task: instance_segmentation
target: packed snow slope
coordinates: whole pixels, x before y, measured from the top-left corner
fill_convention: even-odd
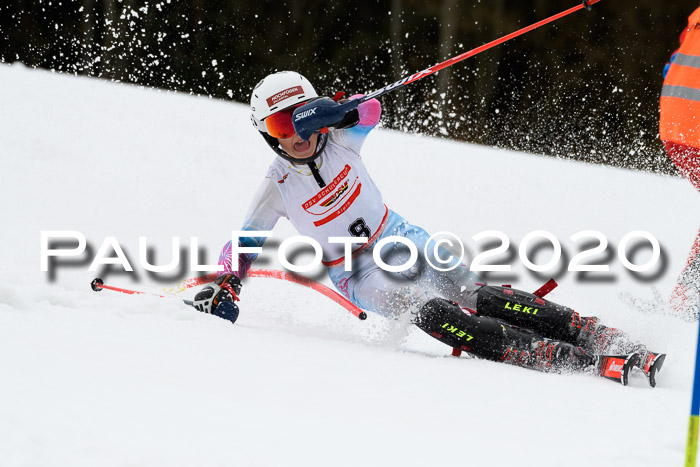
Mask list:
[[[169,262],[172,237],[179,236],[188,252],[190,237],[199,237],[202,262],[215,263],[220,248],[241,223],[251,196],[273,155],[250,125],[247,107],[236,104],[3,65],[0,69],[0,201],[0,466],[326,466],[330,465],[669,466],[682,464],[690,399],[696,326],[669,315],[664,305],[697,231],[700,198],[685,180],[552,159],[378,129],[367,139],[362,155],[391,208],[430,231],[451,231],[463,238],[472,257],[478,246],[470,237],[484,230],[503,230],[515,246],[531,230],[549,230],[561,240],[567,262],[581,246],[568,238],[581,230],[598,230],[610,239],[609,255],[597,255],[594,260],[612,265],[609,275],[558,274],[560,285],[549,298],[623,328],[669,356],[656,389],[650,389],[642,375],[634,374],[628,387],[588,375],[551,375],[475,359],[448,357],[449,349],[417,330],[372,314],[361,322],[324,297],[296,285],[265,279],[250,279],[244,284],[240,318],[235,325],[184,306],[179,298],[192,298],[191,288],[172,299],[90,291],[89,281],[99,274],[111,285],[161,292],[196,273],[150,275],[139,265],[138,236],[147,236],[158,265]],[[649,230],[662,244],[662,267],[645,281],[621,267],[615,249],[625,233],[635,230]],[[40,271],[40,231],[77,230],[86,236],[90,253],[54,268],[54,277]],[[106,237],[115,236],[136,271],[88,271],[91,260]],[[533,291],[552,273],[537,275],[524,269],[516,254],[493,259],[514,265],[511,275],[489,280]],[[270,245],[295,232],[286,220],[279,222]],[[273,248],[261,256],[262,267],[278,267]],[[651,255],[644,247],[632,259],[640,265]],[[544,264],[552,254],[545,248],[532,259]],[[321,270],[313,276],[327,281]]]

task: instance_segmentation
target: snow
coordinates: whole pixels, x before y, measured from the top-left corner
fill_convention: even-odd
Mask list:
[[[361,322],[324,297],[292,284],[255,278],[245,284],[240,318],[235,325],[183,306],[179,298],[192,298],[192,289],[168,299],[90,291],[89,281],[100,274],[112,285],[161,293],[194,273],[154,276],[138,265],[138,236],[147,236],[159,265],[169,260],[171,236],[181,237],[185,250],[196,235],[205,252],[201,262],[215,262],[219,250],[242,221],[247,205],[273,154],[251,127],[244,105],[26,69],[20,65],[0,65],[0,216],[4,224],[0,255],[0,461],[3,466],[421,465],[656,466],[681,464],[684,454],[697,327],[672,316],[663,308],[696,233],[700,199],[686,180],[558,160],[382,130],[372,133],[362,154],[389,207],[430,231],[452,231],[463,239],[472,258],[477,246],[470,237],[484,230],[502,230],[516,245],[530,230],[549,230],[561,240],[567,260],[578,250],[570,235],[582,230],[599,230],[610,240],[611,256],[610,279],[583,283],[574,272],[556,276],[560,285],[549,298],[624,329],[669,355],[656,389],[650,389],[642,376],[634,374],[628,387],[585,375],[550,375],[474,359],[448,357],[449,349],[417,330],[373,315]],[[136,272],[88,272],[92,255],[57,267],[54,279],[40,269],[40,231],[75,230],[85,233],[93,256],[106,236],[116,236]],[[648,230],[660,241],[666,264],[651,280],[643,282],[621,267],[615,252],[622,235],[634,230]],[[527,271],[515,256],[511,275],[492,279],[532,291],[550,276]],[[286,220],[275,227],[275,241],[295,233]],[[279,267],[270,248],[257,266]],[[650,255],[646,249],[633,258],[639,264]],[[633,303],[650,303],[654,314]],[[535,262],[546,262],[550,254],[544,251]],[[312,276],[328,283],[322,271]]]

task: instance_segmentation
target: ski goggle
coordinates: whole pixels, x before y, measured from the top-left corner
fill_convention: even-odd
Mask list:
[[[291,138],[295,132],[292,120],[292,115],[296,107],[296,106],[276,112],[264,120],[265,122],[268,134],[274,138],[283,139]]]

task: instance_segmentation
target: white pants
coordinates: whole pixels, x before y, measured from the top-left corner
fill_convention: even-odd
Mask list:
[[[386,272],[374,262],[372,246],[352,261],[352,271],[345,271],[344,265],[328,268],[329,277],[335,286],[342,294],[359,307],[389,317],[396,317],[407,311],[414,313],[432,298],[439,297],[456,302],[462,307],[474,310],[476,306],[477,290],[484,283],[462,263],[450,271],[442,272],[435,269],[426,261],[425,250],[430,256],[433,265],[441,265],[434,256],[433,241],[426,250],[430,235],[420,227],[410,224],[401,216],[390,210],[385,230],[378,241],[389,236],[403,237],[413,242],[418,251],[418,259],[414,266],[404,272]],[[401,265],[406,263],[411,255],[407,246],[397,242],[383,246],[381,257],[388,265]],[[446,258],[451,255],[443,248],[438,248],[438,253],[441,258]]]

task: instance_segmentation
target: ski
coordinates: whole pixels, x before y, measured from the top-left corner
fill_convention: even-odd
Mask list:
[[[656,373],[660,371],[666,358],[666,354],[657,354],[650,352],[645,361],[640,363],[639,367],[644,374],[647,378],[649,384],[652,388],[656,386],[656,382],[655,379]]]
[[[598,374],[604,378],[619,382],[624,386],[628,384],[628,378],[631,368],[638,364],[639,360],[639,355],[635,353],[624,355],[596,355],[596,369]]]

